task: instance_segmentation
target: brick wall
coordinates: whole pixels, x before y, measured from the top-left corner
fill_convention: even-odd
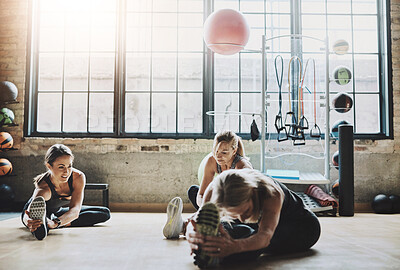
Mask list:
[[[24,108],[24,98],[26,74],[26,59],[28,24],[28,0],[0,0],[0,80],[12,81],[19,88],[18,103],[6,106],[14,111],[19,126],[6,129],[13,136],[17,150],[0,154],[10,159],[14,165],[14,177],[0,178],[0,182],[9,183],[17,193],[17,200],[22,201],[29,197],[33,187],[30,181],[34,175],[43,171],[43,156],[48,147],[54,143],[63,143],[70,146],[77,156],[76,163],[78,168],[86,173],[91,182],[111,182],[111,204],[138,203],[163,203],[173,196],[177,195],[185,197],[186,188],[197,182],[197,167],[203,156],[210,151],[212,143],[210,140],[170,140],[166,139],[150,140],[128,139],[86,139],[23,138]],[[400,0],[391,0],[393,74],[394,114],[394,140],[373,141],[369,140],[356,140],[355,145],[355,202],[368,204],[375,194],[381,192],[400,194],[399,178],[400,174],[400,144],[399,140],[400,130],[399,119],[400,91],[400,47],[399,43],[400,33]],[[259,153],[259,142],[245,142],[246,151],[250,156],[254,164],[258,167]],[[332,181],[337,177],[337,173],[333,168]],[[338,147],[332,146],[332,153]]]

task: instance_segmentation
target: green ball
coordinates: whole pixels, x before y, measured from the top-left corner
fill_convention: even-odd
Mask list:
[[[6,108],[2,108],[0,111],[0,126],[9,125],[13,124],[14,122],[14,118],[15,118],[14,114],[11,109]]]
[[[342,66],[338,67],[334,70],[334,79],[337,84],[341,85],[345,85],[347,84],[351,81],[352,77],[351,71],[346,67]]]

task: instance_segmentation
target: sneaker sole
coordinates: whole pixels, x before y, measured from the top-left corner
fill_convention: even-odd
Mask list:
[[[219,211],[216,205],[212,203],[206,203],[200,210],[197,217],[196,222],[196,232],[197,232],[203,235],[210,236],[217,236],[220,222]],[[197,252],[196,252],[194,264],[201,268],[204,268],[216,266],[219,262],[219,258],[210,256],[201,250],[201,246],[200,244]]]
[[[43,224],[41,224],[43,225],[37,229],[40,230],[42,226],[46,227],[42,230],[44,230],[44,237],[40,239],[38,240],[40,240],[44,239],[47,235],[46,222],[46,205],[45,201],[43,197],[39,196],[40,197],[37,197],[33,200],[28,208],[29,215],[31,219],[36,220],[41,220]]]
[[[163,233],[165,237],[169,239],[172,238],[179,238],[180,232],[182,231],[182,227],[183,223],[181,215],[183,208],[183,203],[181,198],[177,197],[174,197],[169,203],[167,209],[167,222],[164,227],[163,229]]]

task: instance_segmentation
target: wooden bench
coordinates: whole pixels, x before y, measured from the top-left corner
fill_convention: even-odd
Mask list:
[[[99,183],[86,183],[85,188],[85,189],[92,190],[101,190],[103,191],[102,198],[103,206],[107,207],[108,209],[109,205],[109,184]]]

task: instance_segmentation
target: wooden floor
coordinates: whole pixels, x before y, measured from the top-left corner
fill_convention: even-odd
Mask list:
[[[19,218],[14,218],[0,221],[0,269],[14,270],[19,269],[55,269],[59,270],[66,269],[93,269],[97,270],[106,269],[197,269],[193,264],[188,245],[184,237],[177,240],[165,240],[161,232],[166,219],[166,214],[150,213],[112,213],[112,219],[103,225],[90,228],[72,228],[52,230],[44,241],[37,241],[21,224]],[[219,267],[218,269],[394,269],[400,269],[400,215],[357,214],[353,217],[324,217],[320,218],[322,229],[321,237],[317,244],[308,252],[284,256],[264,256],[255,262],[226,267]]]

